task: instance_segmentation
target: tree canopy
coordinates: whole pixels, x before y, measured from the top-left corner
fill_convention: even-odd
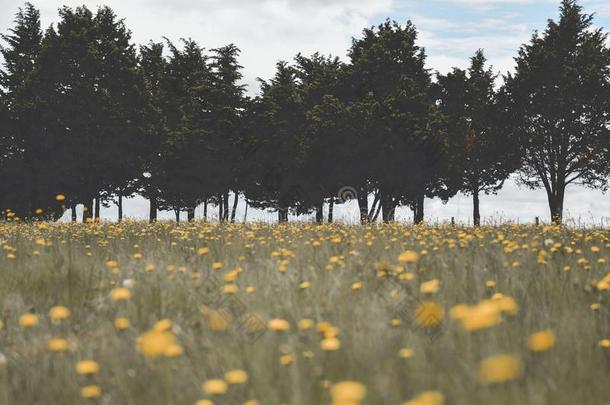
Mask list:
[[[324,222],[324,207],[328,205],[328,221],[333,219],[333,206],[353,199],[358,202],[361,222],[394,220],[397,207],[410,206],[415,224],[424,221],[424,198],[439,198],[445,202],[459,192],[472,196],[474,225],[481,224],[480,195],[496,193],[515,171],[524,185],[546,189],[552,220],[561,223],[566,187],[576,183],[606,191],[610,168],[610,52],[605,31],[593,27],[593,18],[574,0],[562,0],[559,21],[549,20],[545,31],[535,34],[518,52],[515,71],[500,78],[488,64],[483,50],[476,51],[467,68],[436,75],[426,65],[426,50],[419,45],[416,25],[388,20],[363,30],[353,41],[344,60],[332,55],[298,53],[292,61],[278,61],[272,78],[261,80],[257,95],[248,96],[239,60],[241,51],[234,43],[208,50],[192,39],[134,44],[126,24],[106,5],[93,11],[85,6],[59,9],[59,22],[42,31],[38,10],[30,2],[17,12],[12,29],[1,35],[3,64],[0,75],[0,207],[4,218],[58,218],[69,208],[75,221],[77,203],[85,206],[84,221],[99,218],[100,205],[117,204],[121,220],[123,198],[138,194],[150,200],[150,221],[156,220],[158,210],[186,211],[189,220],[195,219],[195,209],[203,204],[205,220],[209,217],[208,204],[217,206],[219,221],[234,221],[240,197],[249,206],[277,212],[279,222],[286,222],[289,215],[315,214],[316,222]]]

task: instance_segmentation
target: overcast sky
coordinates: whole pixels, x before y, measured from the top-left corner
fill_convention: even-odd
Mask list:
[[[57,20],[57,9],[63,5],[75,7],[84,4],[93,9],[102,4],[111,6],[132,31],[135,43],[160,41],[164,35],[174,41],[190,37],[208,49],[234,42],[242,51],[241,62],[250,94],[257,91],[256,77],[267,78],[272,77],[276,61],[292,59],[297,52],[310,54],[316,51],[344,58],[353,36],[358,37],[364,27],[380,23],[387,17],[402,22],[411,19],[418,29],[420,45],[425,46],[428,56],[428,67],[444,73],[454,66],[466,67],[469,57],[479,48],[483,48],[490,62],[496,70],[503,73],[512,69],[514,56],[520,45],[528,40],[534,30],[544,30],[548,18],[557,18],[560,0],[279,0],[102,0],[31,1],[40,10],[44,28]],[[549,217],[544,191],[530,191],[509,182],[497,196],[484,196],[480,205],[484,217],[530,221],[536,216]],[[568,188],[566,205],[569,217],[589,221],[610,216],[610,196],[576,187]],[[430,220],[444,220],[453,216],[467,222],[471,216],[471,203],[468,197],[457,196],[446,205],[430,200],[426,200],[426,217]],[[596,12],[595,25],[610,28],[610,0],[581,0],[586,12]],[[5,32],[12,24],[14,14],[23,2],[15,0],[0,0],[0,31]],[[143,217],[147,216],[148,203],[140,197],[127,201],[125,209],[128,216]],[[355,203],[337,210],[337,217],[351,220],[357,217]],[[112,207],[102,211],[103,218],[114,218],[116,209]],[[276,217],[250,211],[247,216],[259,218]],[[410,218],[410,212],[405,210],[401,214]]]

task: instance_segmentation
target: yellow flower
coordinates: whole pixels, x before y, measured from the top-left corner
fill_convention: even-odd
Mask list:
[[[171,320],[167,319],[163,319],[163,320],[158,321],[154,324],[153,329],[154,330],[158,332],[165,332],[171,330],[171,329],[173,325]]]
[[[363,285],[363,283],[361,282],[356,282],[351,285],[352,290],[358,290],[362,289]]]
[[[99,367],[98,363],[92,360],[83,360],[76,363],[75,368],[76,372],[81,375],[90,375],[97,374],[99,371]]]
[[[429,281],[425,282],[420,285],[420,293],[433,294],[437,292],[438,292],[439,287],[439,283],[440,283],[438,279],[434,279]]]
[[[320,345],[323,350],[328,351],[335,351],[339,349],[341,345],[340,340],[335,337],[330,337],[322,340]]]
[[[47,348],[52,351],[57,352],[67,351],[68,345],[67,340],[59,338],[55,338],[57,339],[52,339],[47,342]]]
[[[167,346],[164,351],[164,356],[169,357],[175,357],[180,356],[183,354],[183,350],[181,346],[178,344],[174,343]]]
[[[344,381],[336,383],[332,386],[330,391],[333,403],[333,405],[338,405],[343,404],[347,405],[360,403],[365,397],[367,393],[366,387],[361,383],[353,381]]]
[[[516,379],[522,374],[522,363],[517,357],[510,355],[497,355],[484,359],[479,366],[479,380],[484,383],[499,383]]]
[[[195,405],[214,405],[214,402],[210,400],[206,399],[200,399],[202,400],[198,400]]]
[[[67,308],[63,306],[55,306],[50,309],[49,314],[50,318],[54,321],[60,321],[68,319],[70,316],[70,310]]]
[[[491,280],[487,280],[489,281],[486,281],[485,286],[486,284],[486,287],[491,289],[495,287],[496,285],[495,281]]]
[[[404,359],[408,359],[412,357],[413,355],[413,350],[409,348],[401,348],[399,352],[399,357],[403,358]]]
[[[248,379],[248,375],[244,370],[238,369],[228,371],[225,375],[225,379],[227,383],[232,384],[241,384],[245,383]]]
[[[284,355],[283,354],[280,358],[280,363],[285,366],[289,366],[290,365],[294,362],[294,358],[292,355],[288,354]]]
[[[209,248],[207,247],[202,247],[198,249],[198,255],[203,256],[209,253]]]
[[[550,330],[543,330],[545,331],[538,332],[531,335],[528,340],[528,347],[533,351],[537,352],[546,351],[553,347],[555,343],[555,334]]]
[[[221,395],[227,392],[227,384],[224,380],[218,379],[213,379],[206,381],[202,384],[202,388],[207,394],[214,395]]]
[[[255,400],[249,400],[245,401],[243,405],[260,405],[259,401]]]
[[[110,260],[106,261],[106,267],[110,269],[114,269],[118,268],[118,262],[114,260]]]
[[[314,322],[312,319],[300,319],[298,323],[298,328],[301,330],[307,330],[311,328],[313,326]]]
[[[174,335],[170,332],[158,331],[153,329],[140,336],[137,341],[138,348],[145,356],[153,358],[165,355],[170,349],[172,345],[176,344]]]
[[[19,323],[22,328],[31,328],[35,327],[39,324],[39,320],[37,316],[33,314],[25,314],[20,317],[19,322]]]
[[[267,322],[268,329],[275,331],[286,331],[290,329],[290,325],[286,320],[280,319],[272,319]]]
[[[203,308],[202,311],[203,314],[206,319],[208,326],[212,331],[222,332],[227,330],[229,326],[229,314],[224,314],[219,311],[211,310],[207,308]]]
[[[117,318],[114,323],[114,327],[118,330],[124,330],[128,328],[129,328],[130,324],[129,320],[127,318],[121,317],[119,318]]]
[[[443,394],[437,391],[424,391],[417,396],[411,400],[402,404],[405,405],[444,405],[444,398]]]
[[[62,194],[57,194],[55,197],[56,201],[60,202],[65,201],[65,196]]]
[[[416,310],[416,315],[415,319],[417,323],[421,326],[425,328],[431,328],[439,325],[443,321],[444,315],[444,310],[442,306],[436,302],[432,301],[423,301]]]
[[[598,345],[603,348],[610,348],[610,339],[603,339],[598,342]]]
[[[89,399],[98,398],[101,394],[101,388],[97,385],[90,385],[84,387],[80,390],[80,394],[82,398]]]
[[[301,283],[300,282],[299,288],[302,289],[306,289],[310,287],[311,286],[310,282],[306,281],[305,281]]]
[[[223,266],[221,262],[214,262],[212,265],[212,269],[214,270],[218,270],[222,269]]]
[[[415,263],[419,261],[419,255],[416,251],[408,250],[401,253],[398,258],[399,262],[404,263]]]
[[[112,300],[117,301],[122,301],[129,300],[131,296],[131,294],[129,290],[125,288],[117,288],[111,291],[111,296]]]
[[[225,294],[234,294],[238,292],[238,286],[235,284],[227,284],[223,286],[222,291]]]

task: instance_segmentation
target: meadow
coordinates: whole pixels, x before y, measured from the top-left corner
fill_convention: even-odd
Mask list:
[[[493,404],[606,404],[610,402],[610,229],[579,229],[570,227],[510,225],[490,227],[379,225],[364,226],[297,224],[146,223],[136,222],[83,224],[0,222],[0,405],[68,404],[315,405],[402,404],[414,405]]]

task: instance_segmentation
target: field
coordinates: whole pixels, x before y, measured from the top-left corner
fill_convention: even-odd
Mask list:
[[[610,402],[610,230],[505,225],[501,227],[410,227],[398,224],[369,226],[294,224],[275,226],[264,224],[173,223],[29,224],[5,222],[0,225],[0,405],[43,404],[245,404],[250,405],[465,404],[606,404]]]

